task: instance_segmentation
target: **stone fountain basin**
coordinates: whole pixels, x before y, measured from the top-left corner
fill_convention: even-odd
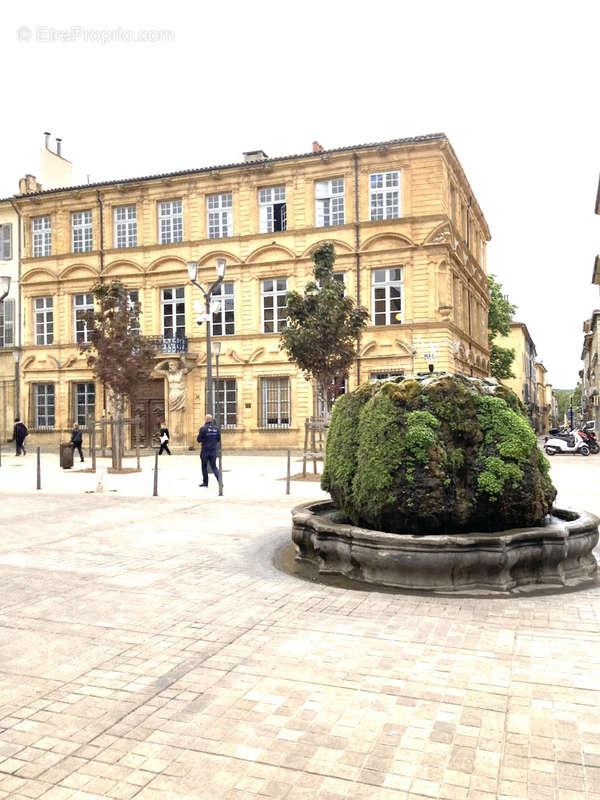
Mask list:
[[[555,508],[543,526],[488,532],[419,535],[390,533],[358,527],[348,523],[330,500],[298,505],[292,512],[293,524],[292,537],[296,550],[296,560],[313,564],[321,574],[338,574],[357,581],[384,586],[415,590],[444,591],[484,590],[506,592],[523,586],[572,587],[591,581],[596,576],[597,564],[592,551],[598,541],[599,518],[587,512],[577,512]]]

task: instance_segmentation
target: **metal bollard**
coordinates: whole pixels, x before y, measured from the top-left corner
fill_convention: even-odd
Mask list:
[[[291,453],[289,449],[287,452],[287,463],[286,486],[286,494],[289,495],[290,493],[291,468]]]
[[[155,453],[154,479],[153,494],[154,497],[158,496],[158,450],[156,450]]]
[[[40,448],[38,445],[37,450],[37,490],[41,490],[41,461]]]

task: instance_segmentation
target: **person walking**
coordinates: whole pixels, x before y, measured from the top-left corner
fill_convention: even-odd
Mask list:
[[[161,424],[161,426],[159,435],[160,439],[160,443],[159,456],[163,454],[163,449],[168,455],[172,455],[168,447],[168,443],[170,438],[168,429],[164,420]]]
[[[24,445],[25,438],[28,436],[28,430],[25,424],[21,422],[19,417],[16,417],[14,427],[13,436],[16,446],[16,456],[20,456],[22,449],[23,455],[26,455],[26,451]]]
[[[80,456],[80,461],[83,462],[84,458],[82,450],[83,435],[78,423],[75,421],[73,428],[71,438],[71,443],[74,449],[78,451]]]
[[[219,480],[219,471],[216,463],[218,448],[220,441],[220,431],[215,423],[211,414],[207,414],[205,418],[205,423],[199,430],[197,440],[201,445],[201,461],[203,482],[199,486],[204,488],[208,486],[208,465],[210,464],[213,473],[218,483]]]

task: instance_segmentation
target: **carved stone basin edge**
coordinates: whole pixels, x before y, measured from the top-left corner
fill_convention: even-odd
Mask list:
[[[318,501],[297,506],[292,511],[293,524],[292,537],[296,550],[296,559],[313,564],[322,574],[340,574],[357,581],[397,588],[451,592],[472,589],[507,592],[517,587],[530,586],[572,587],[591,581],[595,576],[598,566],[592,551],[598,541],[599,518],[589,513],[555,509],[549,522],[545,526],[513,529],[505,531],[426,535],[398,534],[366,529],[343,522],[337,522],[326,515],[336,515],[332,501]]]

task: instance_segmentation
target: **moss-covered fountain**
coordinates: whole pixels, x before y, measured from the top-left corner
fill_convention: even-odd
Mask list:
[[[369,583],[403,588],[449,591],[472,589],[508,591],[518,587],[542,585],[571,586],[594,579],[597,564],[591,551],[598,541],[598,519],[589,514],[551,508],[557,492],[549,479],[549,469],[517,395],[495,380],[430,374],[422,378],[364,385],[336,401],[329,430],[322,486],[333,500],[306,504],[293,510],[293,536],[297,560],[313,564],[320,573],[332,573]]]

